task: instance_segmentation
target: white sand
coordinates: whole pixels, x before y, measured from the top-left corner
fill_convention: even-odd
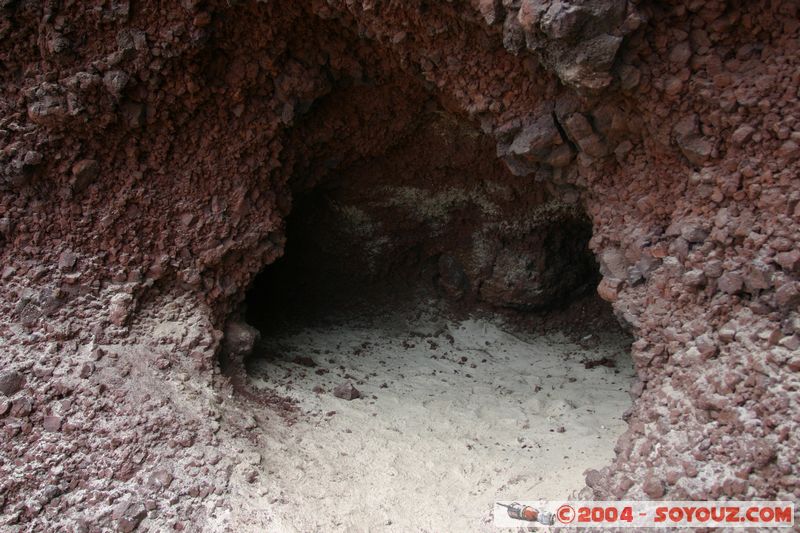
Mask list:
[[[256,386],[270,388],[298,400],[306,415],[290,428],[274,414],[264,425],[266,447],[262,448],[258,493],[244,485],[231,519],[239,531],[371,531],[491,531],[491,509],[495,500],[565,499],[584,486],[583,471],[606,465],[612,457],[614,444],[626,425],[620,418],[631,402],[627,393],[633,373],[624,336],[610,332],[598,347],[586,350],[559,335],[525,338],[508,333],[499,320],[472,319],[458,323],[440,319],[433,314],[409,321],[399,317],[378,317],[366,323],[311,328],[264,343],[275,359],[256,362],[251,372]],[[347,373],[364,397],[349,402],[332,396],[332,388],[344,381]],[[601,366],[586,370],[584,359],[615,358],[618,370]],[[311,357],[319,366],[309,368],[290,362],[297,356]],[[323,386],[326,392],[314,393],[314,386]],[[319,367],[331,372],[318,376]]]

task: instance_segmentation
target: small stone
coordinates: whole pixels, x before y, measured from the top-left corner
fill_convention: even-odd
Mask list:
[[[79,372],[79,376],[84,379],[90,377],[94,371],[95,367],[94,363],[90,362],[86,362],[81,365]]]
[[[798,289],[798,284],[794,283],[785,283],[775,291],[775,300],[778,306],[782,309],[796,309],[800,304],[800,289]]]
[[[718,278],[722,275],[724,271],[722,262],[718,260],[708,260],[703,266],[703,271],[707,277],[714,278],[714,279]]]
[[[501,4],[500,0],[478,0],[478,7],[480,12],[487,24],[492,25],[499,21],[501,14]]]
[[[619,69],[620,87],[625,91],[630,91],[639,85],[641,78],[641,72],[635,67],[628,65],[624,65]]]
[[[688,62],[692,53],[690,45],[688,41],[684,41],[674,46],[670,52],[669,57],[670,62],[678,66],[685,66]]]
[[[0,373],[0,393],[6,396],[10,397],[23,388],[25,384],[25,379],[23,375],[17,371],[12,370]]]
[[[731,136],[731,141],[734,145],[738,146],[742,145],[748,141],[755,131],[751,126],[745,124],[736,129]]]
[[[794,160],[800,156],[800,145],[791,140],[785,142],[779,147],[777,151],[777,155],[782,158],[789,160]]]
[[[194,17],[193,22],[193,26],[201,28],[207,26],[211,23],[212,19],[211,15],[207,12],[204,11],[199,13]]]
[[[106,73],[103,78],[103,82],[107,90],[116,97],[120,97],[129,80],[129,75],[123,71],[117,70],[113,70]]]
[[[65,251],[60,255],[58,265],[59,270],[63,272],[68,272],[72,270],[75,266],[77,262],[77,256],[73,253],[69,251]]]
[[[697,349],[702,357],[707,360],[717,354],[717,345],[709,335],[704,334],[696,338],[695,341]]]
[[[43,157],[41,153],[36,151],[31,150],[26,153],[23,160],[23,165],[30,167],[39,165],[43,161]]]
[[[152,488],[157,489],[165,489],[169,487],[173,479],[173,475],[168,471],[164,469],[159,469],[152,473],[149,479],[148,483]]]
[[[728,294],[734,294],[740,291],[743,285],[743,280],[741,275],[735,272],[726,272],[718,279],[718,288],[722,291]]]
[[[129,294],[125,293],[121,293],[112,297],[109,312],[109,319],[111,323],[118,326],[122,326],[127,320],[130,310],[131,305],[133,301],[133,297]]]
[[[643,490],[650,498],[655,499],[661,498],[665,494],[663,483],[659,480],[651,476],[648,477],[643,485]]]
[[[123,502],[114,510],[113,515],[118,521],[118,530],[124,533],[129,533],[135,530],[147,515],[147,511],[144,505],[140,502]]]
[[[58,432],[61,428],[62,421],[61,417],[57,416],[45,416],[43,419],[43,427],[45,431],[52,432]]]
[[[707,139],[699,136],[692,136],[678,141],[679,148],[685,157],[692,163],[698,166],[705,164],[711,157],[713,150],[713,143]]]
[[[684,273],[683,280],[688,286],[698,288],[704,286],[706,282],[706,278],[704,272],[698,269],[694,269]]]
[[[676,142],[683,155],[694,165],[700,166],[708,162],[713,152],[714,147],[713,143],[701,135],[700,124],[698,116],[693,114],[684,117],[676,123],[673,129],[673,134]]]
[[[681,227],[681,237],[689,243],[695,244],[704,242],[708,236],[708,231],[702,227],[694,224],[687,224]]]
[[[718,332],[719,339],[724,342],[730,342],[734,340],[736,336],[736,331],[733,327],[729,326],[723,326]]]
[[[24,396],[13,400],[10,412],[13,417],[19,418],[23,418],[28,416],[32,411],[32,404],[31,400],[27,397]]]
[[[549,155],[554,145],[560,141],[560,134],[554,123],[552,118],[548,115],[544,115],[533,123],[523,128],[515,138],[510,147],[511,153],[532,161],[544,161]]]
[[[751,292],[768,288],[772,286],[772,271],[763,261],[757,260],[753,260],[746,270],[746,275],[744,279],[744,283],[747,288]]]
[[[777,264],[781,266],[781,268],[789,272],[797,270],[800,268],[800,250],[795,249],[786,252],[782,252],[775,255],[775,260]]]
[[[338,398],[343,399],[350,401],[361,397],[361,393],[354,387],[352,383],[348,381],[335,387],[333,392],[334,396]]]
[[[619,289],[621,285],[622,281],[612,278],[604,277],[601,281],[597,288],[598,295],[604,300],[610,302],[615,302],[619,296]]]
[[[92,183],[99,174],[99,166],[96,160],[90,159],[84,159],[74,164],[72,168],[72,173],[74,178],[74,182],[73,186],[76,191],[82,191]]]
[[[800,336],[796,335],[787,336],[783,338],[779,341],[779,345],[791,351],[795,351],[800,349]]]

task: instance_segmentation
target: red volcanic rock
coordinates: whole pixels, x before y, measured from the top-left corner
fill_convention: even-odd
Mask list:
[[[229,430],[252,434],[257,423],[231,424],[230,395],[247,392],[236,379],[258,338],[241,305],[256,274],[287,251],[287,221],[316,228],[309,241],[321,254],[294,265],[324,281],[344,272],[354,293],[389,272],[420,280],[460,305],[526,310],[551,306],[596,283],[594,253],[602,273],[598,291],[637,339],[633,354],[637,369],[627,430],[612,462],[586,474],[591,497],[797,499],[800,491],[790,469],[800,450],[800,427],[790,395],[798,386],[797,340],[800,333],[800,123],[797,6],[790,2],[497,1],[380,3],[366,0],[303,2],[143,2],[0,2],[0,278],[2,456],[3,508],[21,530],[133,530],[154,505],[127,501],[147,484],[148,473],[167,468],[175,477],[152,512],[152,530],[203,529],[211,509],[231,496],[224,458],[217,467],[202,458]],[[67,487],[81,505],[39,499],[47,486]],[[61,418],[59,434],[41,436],[41,427],[55,427]]]

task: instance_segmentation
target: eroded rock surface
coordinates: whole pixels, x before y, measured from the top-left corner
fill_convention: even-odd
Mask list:
[[[540,249],[547,225],[582,205],[593,224],[592,249],[601,263],[600,293],[635,335],[636,401],[613,463],[588,474],[584,496],[600,498],[800,498],[793,464],[800,449],[797,406],[800,286],[800,124],[797,4],[790,2],[479,1],[461,2],[311,0],[298,2],[1,2],[0,10],[0,249],[0,330],[4,372],[20,373],[0,400],[0,508],[6,528],[93,530],[201,526],[246,461],[216,451],[221,433],[245,440],[256,423],[230,403],[230,384],[215,363],[226,321],[257,272],[282,254],[293,191],[312,189],[337,174],[373,200],[420,208],[446,182],[462,206],[474,211],[489,200],[497,209],[467,223],[472,235],[519,208],[522,223],[535,213],[547,215],[512,236],[489,254],[492,274],[481,274],[461,256],[475,245],[434,251],[444,288],[456,295],[482,279],[479,295],[490,303],[528,307],[537,281],[550,287],[546,269],[518,268],[519,255]],[[496,162],[465,156],[433,176],[421,200],[403,190],[379,195],[360,180],[359,164],[390,156],[404,140],[424,151],[426,139],[460,139],[416,128],[425,111],[444,110],[449,118],[424,124],[466,123],[496,144]],[[482,189],[482,176],[444,181],[447,169],[462,171],[478,163],[509,192]],[[418,222],[430,230],[435,215],[425,211]],[[462,145],[466,151],[486,145],[480,138]],[[409,155],[383,167],[414,164]],[[361,94],[360,110],[345,107]]]

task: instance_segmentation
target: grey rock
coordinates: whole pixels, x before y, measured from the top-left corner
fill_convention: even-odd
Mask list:
[[[7,370],[0,373],[0,393],[9,397],[13,395],[24,387],[25,383],[25,377],[17,371],[13,370]]]
[[[144,505],[140,502],[132,502],[126,501],[118,505],[113,512],[112,516],[117,520],[118,530],[124,533],[129,533],[135,530],[147,515],[147,511]]]
[[[113,70],[106,72],[103,78],[104,85],[109,92],[116,97],[122,96],[121,95],[128,83],[129,79],[129,75],[123,71],[117,70]]]
[[[539,162],[543,162],[546,160],[554,146],[561,141],[559,132],[551,116],[549,115],[544,115],[532,123],[524,127],[516,136],[509,149],[510,153],[523,157],[528,160]]]
[[[350,401],[361,397],[361,393],[354,387],[352,383],[348,381],[335,387],[333,391],[334,396],[338,398],[343,399]]]
[[[698,288],[704,286],[706,283],[706,279],[705,275],[703,271],[698,269],[694,269],[684,273],[683,280],[688,286]]]

